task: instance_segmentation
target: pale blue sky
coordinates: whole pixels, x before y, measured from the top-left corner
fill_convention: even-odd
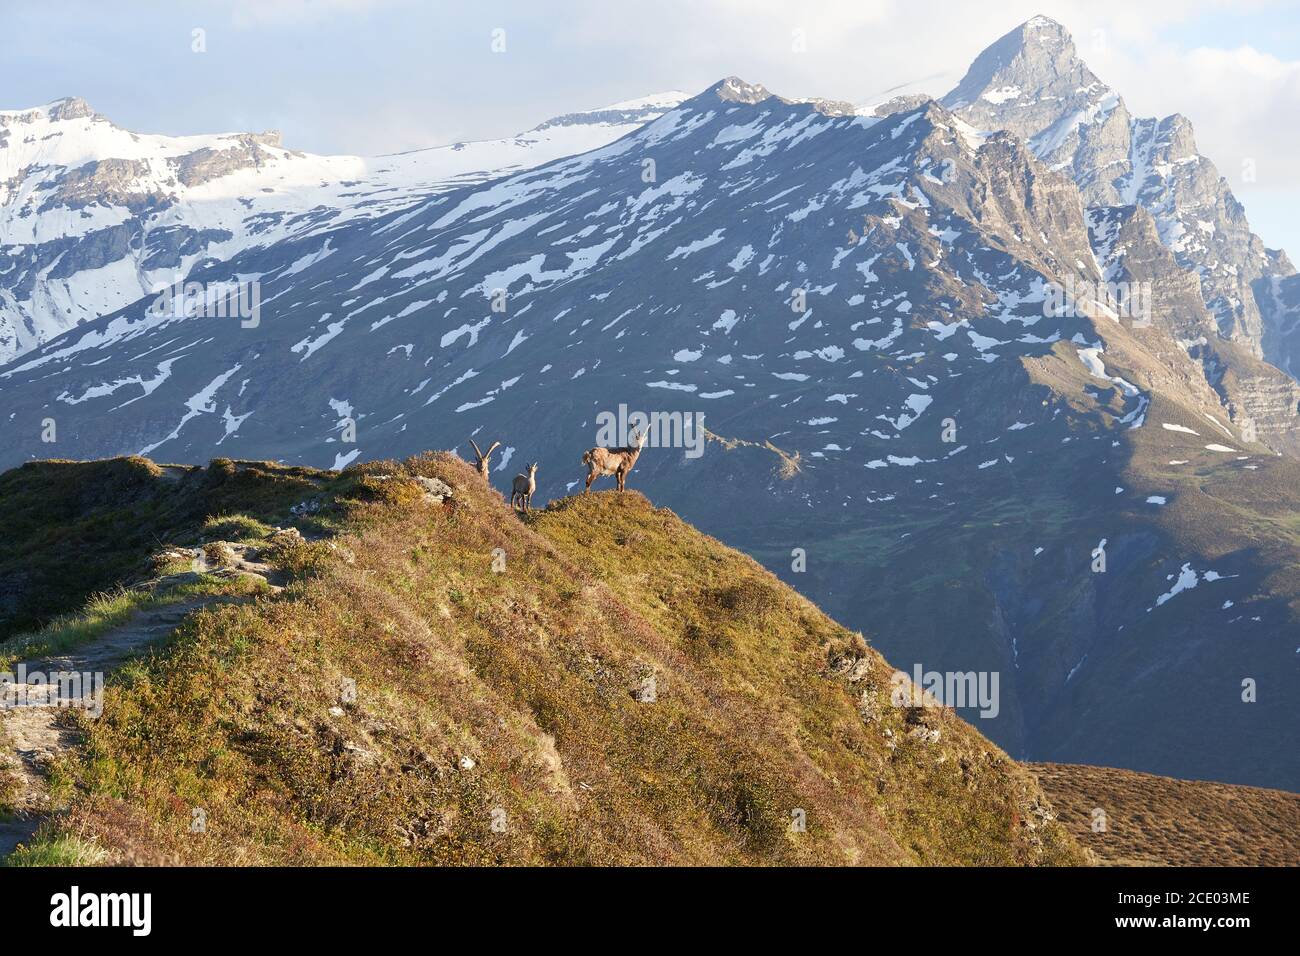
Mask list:
[[[674,88],[694,92],[731,73],[789,95],[817,95],[862,102],[905,82],[936,96],[946,92],[981,48],[1036,12],[1052,16],[1071,28],[1084,59],[1142,115],[1182,112],[1194,121],[1201,149],[1215,161],[1246,206],[1252,224],[1269,245],[1284,245],[1300,260],[1300,5],[1295,2],[1078,0],[988,3],[881,0],[663,0],[642,4],[587,0],[420,2],[413,0],[166,0],[110,3],[67,0],[8,0],[0,8],[0,108],[22,108],[77,94],[123,127],[149,132],[181,133],[280,128],[288,146],[319,152],[377,153],[520,132],[555,114]],[[207,53],[191,52],[193,29],[205,29]],[[491,52],[493,29],[505,29],[506,53]],[[1253,160],[1256,182],[1242,182],[1245,160]],[[795,51],[795,30],[802,31],[807,52]]]

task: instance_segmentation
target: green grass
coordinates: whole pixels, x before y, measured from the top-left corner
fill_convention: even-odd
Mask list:
[[[108,859],[109,853],[91,843],[69,834],[46,840],[33,840],[30,845],[22,846],[3,861],[3,865],[11,867],[44,867],[93,866],[102,864]]]
[[[217,539],[261,541],[304,496],[329,499],[305,530],[330,531],[330,540],[275,548],[272,560],[292,580],[285,593],[193,615],[167,649],[127,665],[111,682],[104,718],[82,727],[87,744],[59,774],[64,810],[32,849],[74,838],[103,849],[109,863],[450,864],[1078,863],[1086,859],[1031,775],[953,713],[892,708],[883,694],[892,669],[864,638],[847,631],[751,560],[707,537],[635,493],[575,495],[521,520],[459,460],[440,454],[353,467],[341,475],[222,462],[165,485],[144,461],[127,463],[155,501],[143,510],[159,533],[119,551],[130,573],[165,545]],[[895,507],[872,510],[862,533],[814,538],[809,575],[829,565],[856,569],[847,599],[871,603],[881,620],[908,623],[884,635],[943,657],[995,610],[978,580],[998,555],[1053,545],[1041,565],[1025,558],[1023,573],[1054,574],[1047,562],[1076,537],[1084,549],[1104,533],[1088,523],[1116,484],[1188,497],[1142,515],[1143,528],[1230,551],[1244,540],[1290,548],[1295,514],[1265,477],[1223,467],[1165,480],[1140,462],[1119,479],[1043,471],[1038,488],[994,495],[988,488],[962,489],[984,499],[957,522],[943,512],[914,515]],[[81,500],[81,486],[58,475],[54,465],[48,529],[24,532],[53,572],[67,575],[86,548],[65,548],[61,514],[93,551],[121,520],[122,496]],[[1092,579],[1060,580],[1024,628],[1066,633]],[[47,640],[84,639],[129,611],[111,601],[55,623]],[[429,506],[402,474],[438,476],[457,489],[447,507]],[[794,807],[807,812],[808,832],[794,835],[787,824]],[[1212,520],[1196,522],[1191,495],[1205,495]],[[195,807],[208,813],[205,834],[188,828]],[[503,834],[489,826],[498,807],[511,823]],[[657,701],[637,698],[653,675]],[[934,744],[913,737],[922,729],[941,733]],[[342,699],[345,679],[357,687],[356,700]]]
[[[10,668],[19,661],[68,653],[128,621],[136,614],[146,610],[209,595],[251,593],[261,589],[262,585],[247,577],[229,579],[199,574],[195,580],[170,586],[162,590],[138,589],[134,590],[120,589],[111,593],[93,595],[81,611],[56,618],[38,631],[17,635],[0,647],[0,670]]]
[[[235,542],[250,542],[262,540],[270,536],[274,529],[270,524],[245,514],[224,514],[208,518],[203,524],[202,535],[205,539],[217,539]]]
[[[133,457],[87,462],[33,461],[0,475],[0,581],[0,592],[6,595],[5,610],[0,615],[0,642],[17,633],[36,630],[57,615],[80,606],[93,595],[155,575],[149,559],[164,544],[196,544],[200,538],[238,535],[254,539],[273,526],[291,523],[290,507],[304,499],[327,495],[350,480],[317,470],[217,459],[205,468],[191,470],[178,480],[147,459]],[[327,509],[314,517],[291,521],[306,530],[326,530],[331,519]]]

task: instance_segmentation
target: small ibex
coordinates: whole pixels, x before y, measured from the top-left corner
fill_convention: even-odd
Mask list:
[[[481,451],[476,442],[471,438],[470,443],[473,447],[476,458],[477,469],[480,475],[485,481],[489,481],[489,471],[490,457],[494,450],[500,445],[499,441],[493,443],[486,452]]]
[[[598,477],[612,475],[616,478],[618,492],[624,491],[627,473],[632,469],[648,437],[648,433],[638,433],[635,429],[631,436],[631,446],[610,449],[594,447],[583,454],[582,461],[589,467],[584,494],[588,492],[593,481]]]
[[[531,495],[536,491],[536,473],[539,465],[535,462],[527,465],[527,474],[521,473],[514,478],[513,482],[511,500],[511,507],[524,512],[530,512]],[[521,507],[516,507],[517,500]]]

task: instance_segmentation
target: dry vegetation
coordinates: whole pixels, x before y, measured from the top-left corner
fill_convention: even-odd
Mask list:
[[[1072,835],[1107,865],[1230,866],[1300,866],[1300,795],[1276,790],[1198,781],[1185,781],[1120,769],[1062,764],[1030,764]],[[1106,832],[1092,831],[1093,808],[1102,808],[1106,815]]]
[[[117,672],[101,719],[81,724],[85,745],[55,772],[63,809],[12,862],[37,864],[78,859],[119,863],[253,864],[380,863],[407,864],[1071,864],[1087,858],[1053,816],[1032,776],[949,711],[890,706],[888,665],[859,636],[846,631],[757,565],[634,494],[601,493],[564,499],[522,520],[462,460],[441,454],[299,476],[322,503],[314,521],[337,532],[328,539],[279,547],[272,558],[290,580],[286,591],[195,613],[166,650]],[[288,523],[288,509],[243,520],[226,496],[219,521],[260,534],[260,520]],[[441,478],[456,490],[453,500],[434,504],[410,475]],[[196,807],[207,814],[204,832],[190,830]],[[791,827],[795,810],[805,811],[806,832]]]

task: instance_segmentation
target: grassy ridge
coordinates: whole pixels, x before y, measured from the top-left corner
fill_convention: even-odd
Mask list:
[[[188,466],[160,466],[139,456],[80,463],[53,461],[32,462],[0,474],[0,549],[0,640],[42,627],[55,617],[81,605],[93,594],[112,591],[124,582],[150,575],[149,558],[164,543],[191,543],[208,518],[236,512],[255,519],[285,512],[289,505],[313,493],[321,472],[218,459],[205,469]]]
[[[14,862],[38,863],[70,858],[136,863],[321,863],[692,864],[839,863],[1042,864],[1083,862],[1085,855],[1057,822],[1032,776],[949,711],[891,706],[888,664],[858,636],[843,629],[748,558],[717,543],[634,493],[571,497],[522,522],[454,455],[438,455],[295,477],[326,502],[318,520],[339,532],[333,539],[282,547],[273,559],[292,579],[282,595],[202,611],[188,620],[169,650],[119,671],[102,719],[82,725],[86,747],[57,771],[67,807]],[[441,478],[455,488],[454,504],[429,502],[413,475]],[[191,506],[239,524],[237,500]],[[261,498],[251,512],[260,520],[287,521]]]

